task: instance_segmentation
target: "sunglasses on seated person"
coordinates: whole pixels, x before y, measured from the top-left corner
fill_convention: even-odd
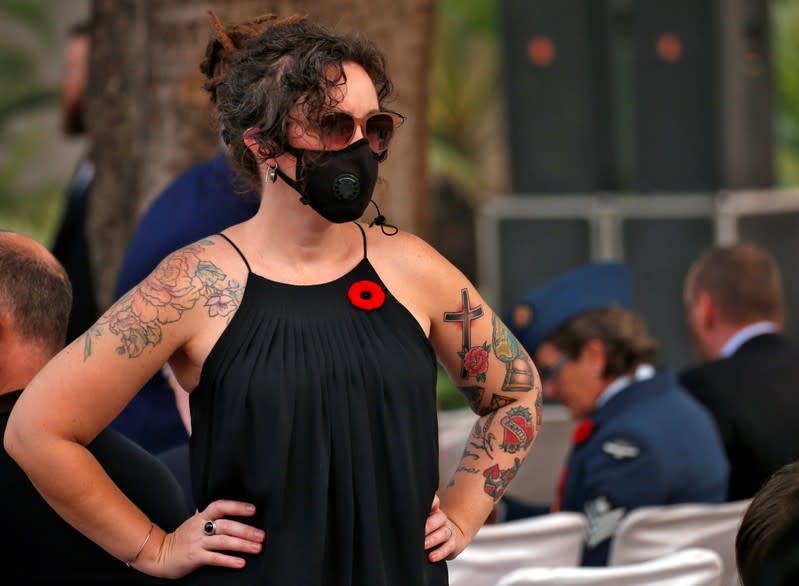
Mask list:
[[[356,127],[361,129],[362,134],[367,140],[372,151],[376,154],[381,154],[386,151],[397,127],[401,125],[404,120],[403,116],[397,113],[386,111],[375,112],[362,118],[355,117],[348,113],[340,111],[334,111],[323,114],[318,121],[318,127],[321,139],[326,148],[332,150],[341,150],[349,144],[355,132]]]
[[[563,356],[558,362],[549,368],[545,367],[539,368],[539,374],[542,384],[543,384],[554,379],[563,367],[571,361],[570,356]]]

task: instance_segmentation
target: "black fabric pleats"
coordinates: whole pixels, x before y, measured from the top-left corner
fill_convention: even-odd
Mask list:
[[[447,585],[446,563],[431,564],[424,549],[424,526],[438,483],[438,454],[435,384],[436,361],[433,349],[415,318],[389,293],[366,256],[351,271],[336,280],[318,285],[303,286],[283,284],[249,272],[242,303],[205,362],[199,385],[191,395],[192,432],[191,453],[194,496],[200,510],[214,500],[224,498],[255,503],[256,517],[241,520],[268,531],[263,553],[248,557],[245,570],[232,570],[204,567],[182,581],[186,584],[380,586]],[[381,307],[368,311],[355,306],[347,294],[354,283],[365,280],[377,284],[386,294]]]

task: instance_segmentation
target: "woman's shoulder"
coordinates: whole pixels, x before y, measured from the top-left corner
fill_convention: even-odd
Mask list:
[[[372,227],[368,240],[370,260],[381,275],[391,276],[395,282],[414,284],[412,288],[416,291],[426,291],[429,297],[437,298],[454,288],[457,290],[468,285],[468,281],[461,271],[421,237],[405,231],[399,231],[391,237]]]
[[[177,274],[191,275],[204,280],[219,273],[247,271],[246,261],[232,240],[219,233],[204,237],[173,251],[161,261],[155,271],[173,271]]]
[[[180,313],[201,306],[208,306],[212,318],[216,314],[234,310],[242,295],[247,275],[246,265],[231,244],[219,235],[212,235],[177,249],[165,257],[143,282],[131,292],[134,301],[150,311],[143,311],[147,315],[156,314],[162,317],[166,312],[174,319],[178,316],[171,314]],[[226,302],[230,307],[215,307]]]
[[[374,252],[374,256],[387,259],[399,266],[422,273],[428,271],[438,271],[454,268],[435,248],[419,236],[399,229],[395,234],[385,234],[375,227],[366,229],[370,257]]]

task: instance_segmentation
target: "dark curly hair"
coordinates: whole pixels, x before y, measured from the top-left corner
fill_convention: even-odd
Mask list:
[[[342,66],[343,62],[353,62],[363,67],[375,86],[381,109],[394,90],[386,72],[384,56],[374,44],[361,37],[336,34],[297,15],[277,21],[271,13],[243,23],[226,27],[211,13],[216,35],[207,45],[205,57],[199,68],[206,77],[205,87],[217,109],[218,122],[231,159],[239,168],[245,178],[260,189],[259,162],[285,153],[288,141],[287,130],[292,108],[299,106],[303,122],[314,125],[322,114],[334,108],[341,99],[335,89],[347,82]],[[260,160],[256,158],[244,143],[244,133],[256,128]]]

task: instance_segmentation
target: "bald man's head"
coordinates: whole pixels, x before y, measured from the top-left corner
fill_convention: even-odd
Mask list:
[[[12,232],[0,231],[0,313],[11,318],[10,323],[5,325],[13,328],[20,337],[28,340],[41,342],[43,347],[54,354],[64,345],[72,298],[71,284],[63,268],[46,248],[31,238]]]

